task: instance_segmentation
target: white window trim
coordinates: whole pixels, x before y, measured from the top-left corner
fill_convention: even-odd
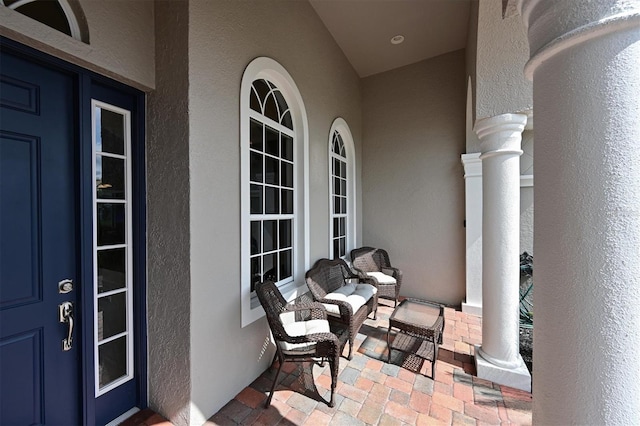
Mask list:
[[[347,173],[347,207],[346,244],[345,257],[349,258],[350,251],[354,249],[357,240],[356,211],[356,181],[355,148],[352,134],[348,125],[343,118],[339,117],[333,121],[329,134],[328,146],[329,204],[329,227],[328,252],[332,257],[333,253],[333,221],[334,215],[333,211],[332,170],[332,148],[333,134],[337,131],[341,137],[346,151]]]
[[[135,365],[133,345],[134,341],[133,306],[133,246],[132,197],[131,142],[131,112],[113,105],[91,99],[92,142],[93,230],[93,275],[94,325],[94,358],[95,396],[97,397],[106,393],[133,379],[135,372]],[[115,158],[121,158],[125,160],[125,200],[101,200],[97,198],[96,177],[96,158],[97,154],[95,134],[96,124],[96,107],[123,115],[124,119],[125,147],[124,155],[111,154],[107,156]],[[97,233],[97,205],[98,201],[125,205],[126,224],[125,243],[112,246],[101,246],[104,250],[112,247],[125,248],[126,252],[126,287],[98,295],[98,256]],[[126,293],[126,331],[102,340],[103,344],[107,341],[126,336],[127,346],[127,368],[126,374],[100,389],[99,378],[98,305],[99,297],[106,297],[110,294]]]
[[[244,327],[263,317],[265,312],[259,304],[252,309],[250,257],[250,246],[247,242],[250,237],[249,151],[249,147],[244,142],[249,140],[250,130],[249,119],[251,115],[250,100],[250,92],[253,82],[258,79],[265,79],[276,85],[284,97],[290,109],[295,133],[294,150],[294,210],[293,239],[294,243],[293,260],[293,281],[279,288],[286,300],[291,300],[297,296],[304,283],[304,272],[310,267],[309,254],[309,197],[308,184],[309,159],[308,146],[309,136],[307,114],[300,92],[291,76],[282,65],[268,57],[258,57],[247,66],[242,78],[240,93],[240,140],[241,148],[240,187],[241,201],[240,205],[241,231],[241,326]]]

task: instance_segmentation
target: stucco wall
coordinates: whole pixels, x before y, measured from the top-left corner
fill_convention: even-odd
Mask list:
[[[519,15],[502,19],[502,0],[483,0],[478,2],[478,26],[476,45],[470,48],[476,48],[475,101],[475,116],[476,120],[506,113],[511,113],[531,110],[533,103],[532,83],[524,78],[524,66],[529,57],[528,43],[525,28]]]
[[[382,247],[389,251],[393,264],[401,268],[404,272],[402,295],[458,304],[465,296],[464,183],[460,156],[465,150],[465,53],[461,50],[396,70],[363,79],[363,126],[364,132],[363,157],[363,244]]]
[[[90,44],[83,43],[19,13],[0,6],[0,34],[61,58],[143,90],[155,88],[154,49],[154,1],[103,1],[79,0],[79,4],[85,16],[89,31]]]
[[[328,134],[334,118],[342,116],[351,128],[359,158],[361,138],[360,80],[309,4],[297,1],[266,2],[262,1],[201,1],[190,2],[189,53],[189,74],[191,266],[191,351],[192,409],[190,421],[197,424],[213,414],[265,370],[273,355],[273,348],[268,345],[268,328],[264,318],[241,329],[240,292],[240,189],[239,91],[244,68],[257,56],[267,56],[279,62],[291,75],[300,91],[307,111],[309,127],[310,262],[328,255]]]
[[[155,19],[157,28],[172,28],[173,31],[158,31],[156,43],[156,66],[157,88],[148,98],[147,189],[148,211],[148,335],[149,405],[177,424],[187,424],[189,417],[189,400],[191,392],[190,357],[190,244],[189,207],[189,178],[188,43],[188,2],[161,1],[156,3]]]

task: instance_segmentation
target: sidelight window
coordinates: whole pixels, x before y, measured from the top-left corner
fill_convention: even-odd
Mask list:
[[[130,112],[95,100],[92,103],[93,151],[94,249],[93,263],[94,269],[94,328],[96,397],[133,378],[133,337],[132,252],[132,237],[130,123]]]

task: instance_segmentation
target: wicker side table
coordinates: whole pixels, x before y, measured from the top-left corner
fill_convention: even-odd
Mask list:
[[[396,308],[389,319],[389,326],[387,334],[388,352],[388,362],[390,362],[391,350],[394,349],[406,353],[415,355],[432,362],[432,378],[434,377],[435,367],[435,362],[437,358],[439,345],[441,343],[444,326],[444,309],[442,305],[416,299],[405,299]],[[390,342],[390,335],[392,327],[398,330],[393,342]]]

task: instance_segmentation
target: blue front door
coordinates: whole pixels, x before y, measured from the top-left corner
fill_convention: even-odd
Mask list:
[[[31,63],[11,55],[3,54],[1,59],[0,116],[0,381],[0,425],[59,424],[80,424],[80,364],[81,350],[78,332],[82,320],[78,303],[78,231],[76,223],[78,209],[76,164],[77,128],[74,99],[74,76]]]
[[[140,92],[60,61],[33,52],[29,49],[0,39],[0,425],[58,425],[105,424],[132,409],[146,407],[146,341],[144,307],[145,298],[144,173],[143,97]]]

